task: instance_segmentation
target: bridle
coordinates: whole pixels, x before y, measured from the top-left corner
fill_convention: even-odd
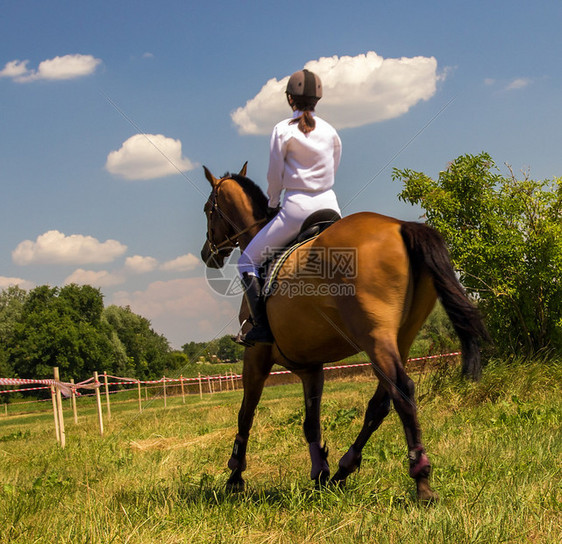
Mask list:
[[[227,248],[231,250],[239,245],[239,238],[248,232],[256,226],[266,222],[267,218],[265,217],[240,230],[224,212],[220,210],[218,203],[218,191],[223,182],[230,178],[226,177],[221,179],[214,185],[210,198],[210,208],[208,216],[207,243],[212,257],[216,257],[220,252]],[[226,235],[225,239],[219,243],[215,242],[214,230],[212,226],[212,221],[213,213],[217,213],[237,232],[232,236]]]

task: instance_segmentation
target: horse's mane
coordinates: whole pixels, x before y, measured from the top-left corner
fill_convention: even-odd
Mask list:
[[[250,198],[254,203],[254,209],[257,215],[265,216],[267,210],[268,200],[260,187],[250,179],[244,176],[237,174],[226,174],[222,177],[227,177],[237,182],[243,190]]]

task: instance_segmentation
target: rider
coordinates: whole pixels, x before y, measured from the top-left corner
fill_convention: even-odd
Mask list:
[[[293,117],[276,124],[271,137],[269,169],[267,173],[269,205],[268,213],[274,217],[257,234],[243,252],[238,262],[238,267],[254,326],[244,337],[245,343],[273,343],[273,337],[269,328],[263,300],[260,296],[261,288],[259,269],[273,249],[282,248],[298,235],[301,225],[310,214],[320,209],[329,208],[341,214],[335,194],[332,188],[341,155],[341,141],[335,129],[315,114],[315,107],[322,94],[322,83],[317,75],[305,69],[294,73],[289,79],[286,91],[287,100],[293,111]],[[284,189],[284,194],[281,206],[281,193]]]

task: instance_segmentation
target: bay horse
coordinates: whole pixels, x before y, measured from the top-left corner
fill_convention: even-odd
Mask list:
[[[238,417],[238,429],[228,467],[231,471],[227,484],[229,490],[244,490],[242,474],[246,467],[246,450],[255,412],[266,380],[275,362],[294,372],[302,381],[305,401],[304,434],[308,443],[311,462],[311,478],[319,487],[327,483],[344,484],[348,476],[360,467],[364,445],[389,412],[392,402],[401,420],[406,438],[409,461],[409,474],[416,482],[418,499],[428,501],[437,498],[429,483],[431,465],[423,447],[414,394],[414,384],[404,368],[412,342],[439,297],[460,339],[462,347],[462,373],[477,380],[481,373],[480,341],[487,338],[487,333],[478,311],[467,297],[453,270],[443,239],[435,230],[421,223],[407,222],[370,212],[360,212],[340,219],[315,238],[305,243],[286,260],[277,278],[277,284],[286,288],[274,291],[267,301],[267,315],[275,341],[273,345],[258,344],[246,348],[243,361],[243,398]],[[362,428],[355,441],[339,462],[338,469],[331,479],[326,447],[321,445],[320,405],[324,381],[322,364],[337,361],[363,350],[367,354],[378,379],[378,385],[367,407]],[[246,177],[246,163],[238,174],[228,174],[218,180],[204,167],[205,175],[211,186],[211,193],[204,207],[207,220],[207,238],[200,253],[207,267],[220,268],[235,246],[243,250],[266,222],[267,200],[260,188]],[[321,266],[323,274],[300,276],[294,271],[308,265]],[[352,266],[334,260],[351,251],[353,258]]]

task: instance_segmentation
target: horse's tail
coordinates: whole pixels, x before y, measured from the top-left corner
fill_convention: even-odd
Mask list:
[[[480,340],[489,340],[489,336],[478,310],[469,300],[452,267],[448,251],[441,235],[435,230],[421,223],[405,222],[401,224],[401,233],[409,255],[414,276],[422,269],[427,269],[431,275],[436,292],[460,339],[462,348],[462,374],[476,380],[480,379],[481,373]]]

